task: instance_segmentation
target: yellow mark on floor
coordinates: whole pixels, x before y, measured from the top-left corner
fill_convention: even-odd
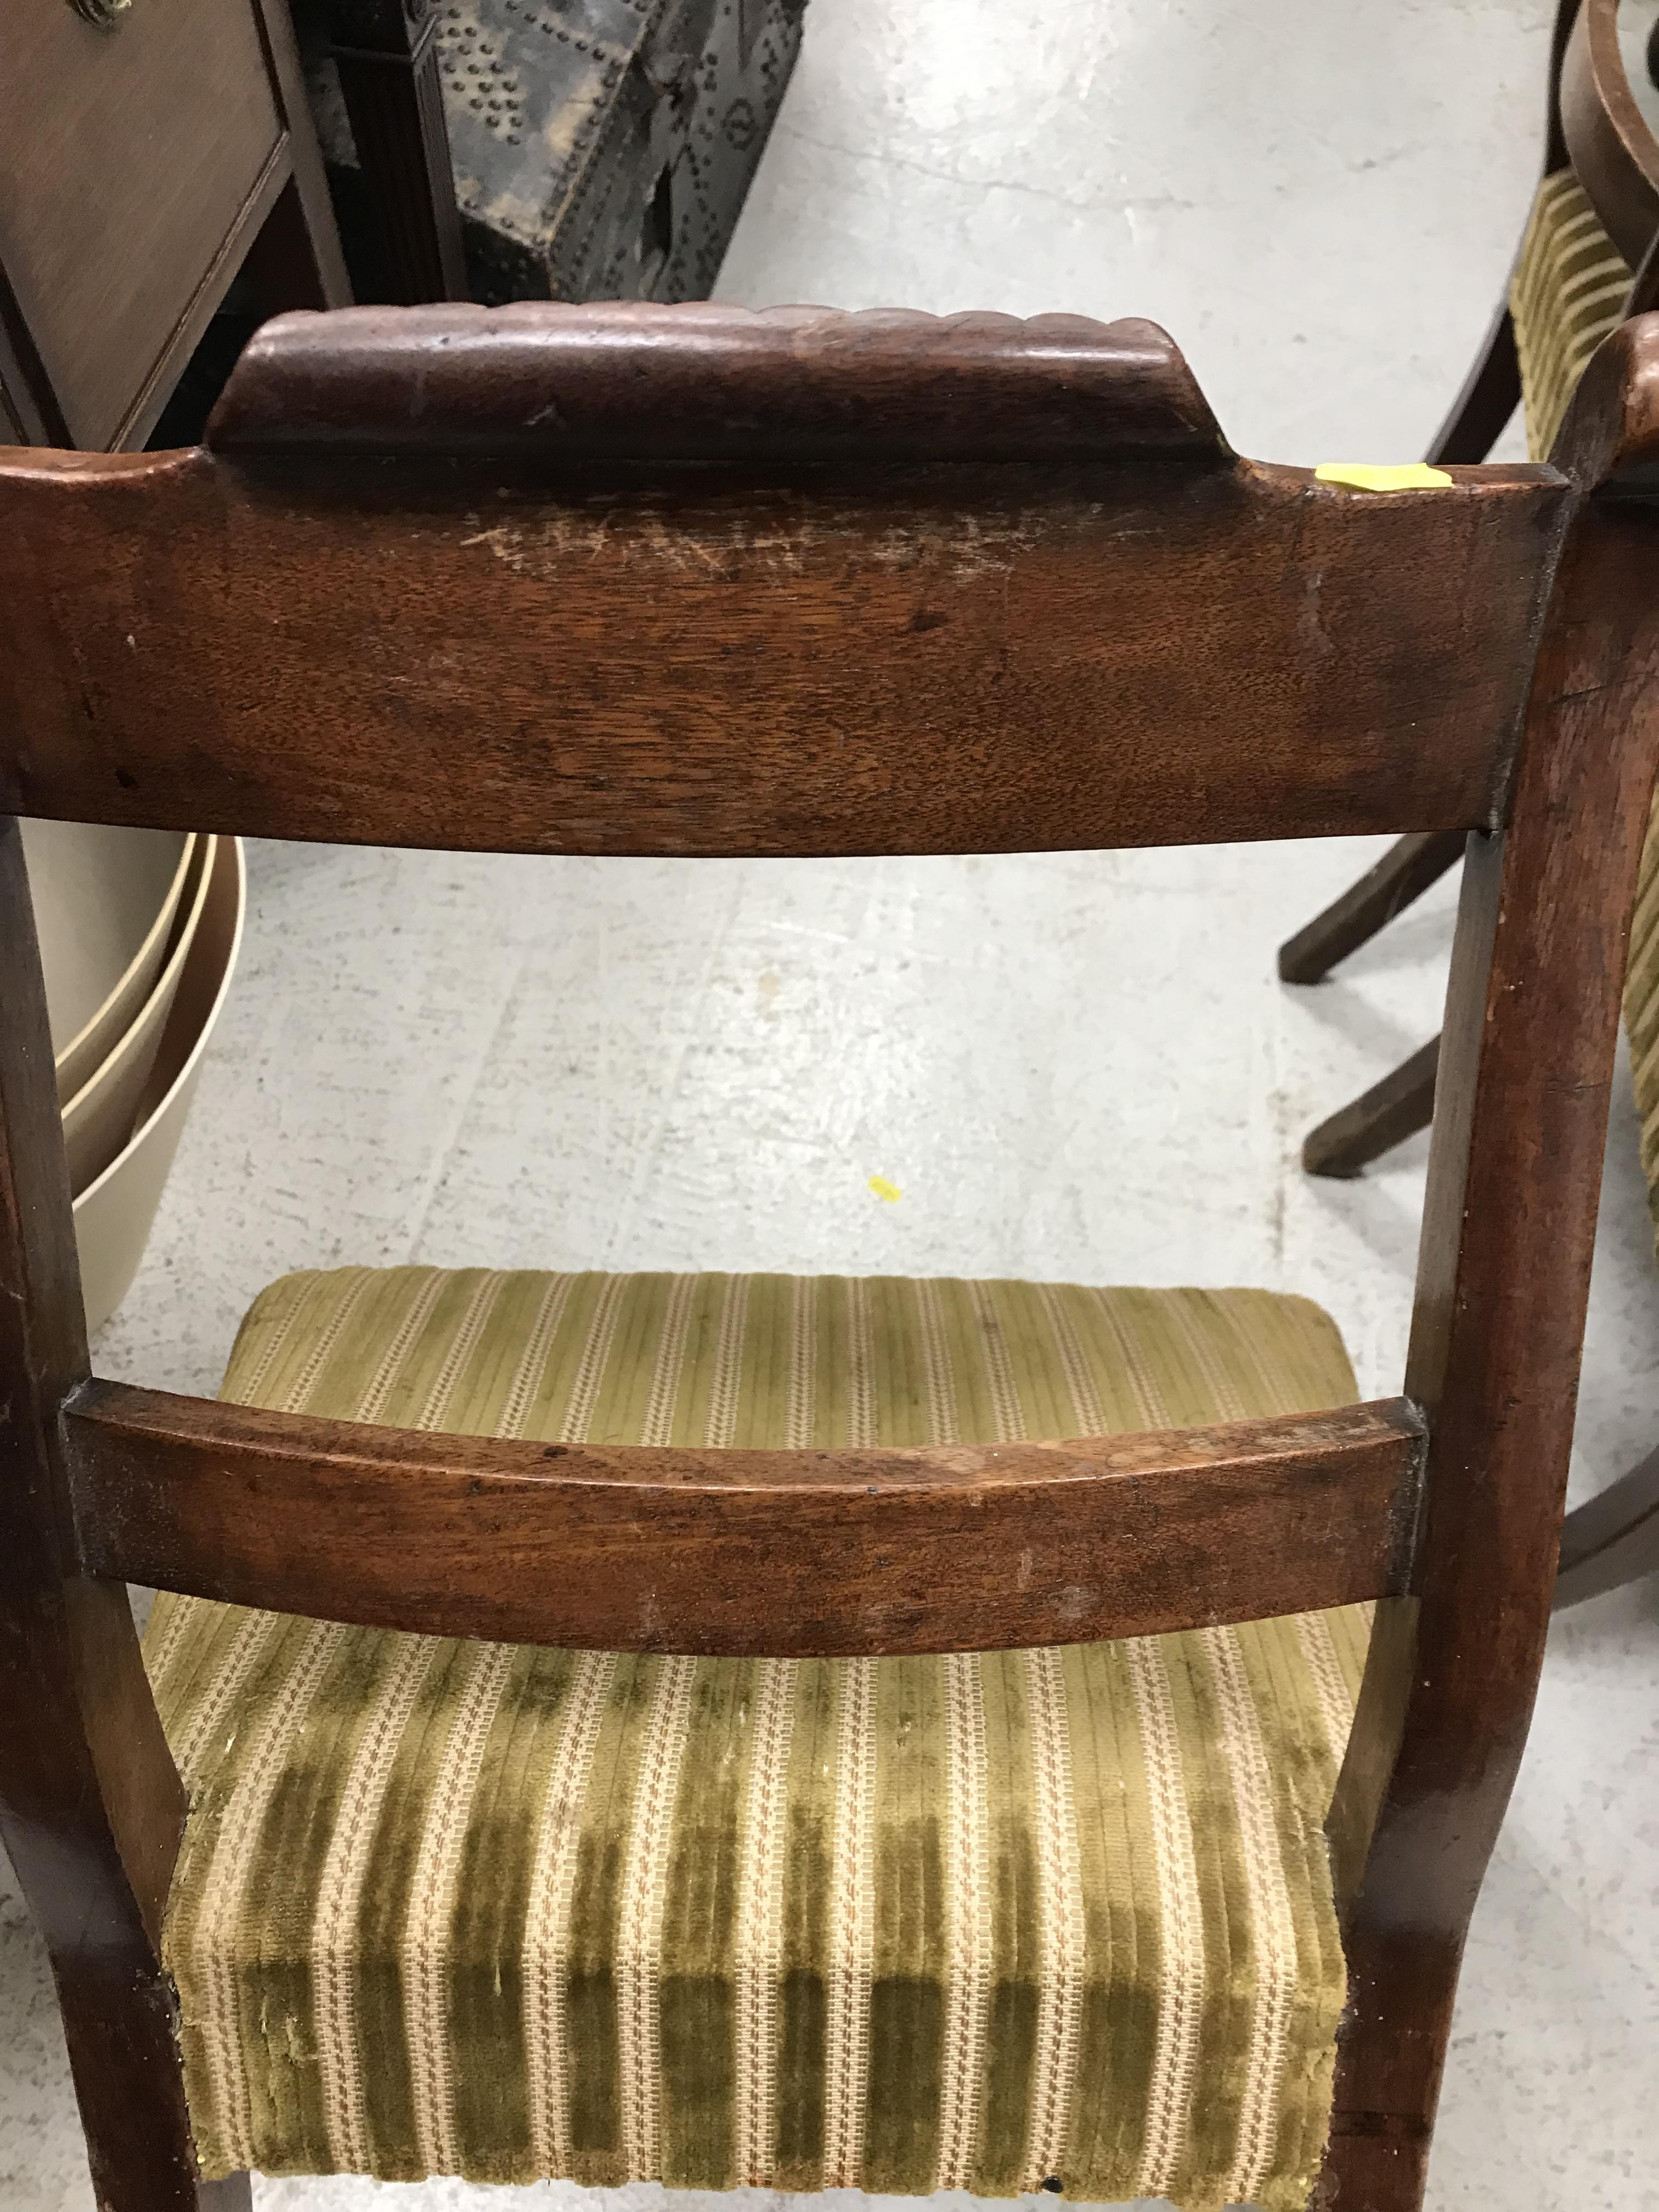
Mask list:
[[[880,1175],[874,1175],[868,1179],[868,1188],[878,1197],[890,1203],[897,1202],[902,1195],[901,1190],[885,1177]]]

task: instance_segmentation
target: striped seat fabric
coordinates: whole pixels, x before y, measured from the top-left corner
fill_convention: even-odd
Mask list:
[[[204,2169],[576,2180],[1009,2195],[1055,2181],[1075,2197],[1301,2207],[1322,2155],[1346,1978],[1322,1828],[1364,1661],[1364,1609],[1066,1650],[869,1661],[716,1661],[501,1646],[314,1623],[163,1595],[146,1633],[146,1660],[192,1803],[165,1923],[192,2118]],[[416,1427],[568,1441],[823,1445],[1106,1433],[1328,1407],[1354,1395],[1340,1337],[1317,1307],[1262,1291],[1096,1290],[1002,1282],[392,1271],[297,1274],[263,1292],[243,1324],[223,1389],[231,1399]]]
[[[1529,453],[1535,460],[1547,458],[1577,382],[1595,349],[1622,319],[1632,271],[1606,233],[1571,170],[1561,170],[1545,179],[1535,200],[1511,283],[1510,304],[1521,367]],[[1640,1127],[1642,1158],[1656,1232],[1659,1237],[1659,793],[1656,793],[1640,868],[1624,1003]]]
[[[1633,274],[1601,225],[1592,204],[1571,168],[1549,174],[1538,189],[1511,280],[1509,301],[1516,332],[1529,453],[1535,460],[1547,458],[1577,382],[1595,350],[1622,319]]]

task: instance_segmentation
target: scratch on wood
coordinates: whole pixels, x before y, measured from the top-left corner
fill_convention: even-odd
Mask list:
[[[515,573],[545,581],[603,557],[623,568],[641,564],[693,576],[733,581],[743,574],[790,579],[825,566],[833,546],[856,542],[861,559],[885,571],[945,571],[959,582],[1011,574],[1020,556],[1033,551],[1047,534],[1043,517],[1018,514],[989,520],[968,513],[941,516],[911,514],[872,533],[866,517],[852,514],[829,521],[806,510],[763,523],[751,514],[707,514],[692,526],[647,511],[628,513],[566,510],[478,528],[459,542],[465,549],[481,545]]]

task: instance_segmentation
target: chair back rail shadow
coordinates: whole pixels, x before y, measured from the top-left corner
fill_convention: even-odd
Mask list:
[[[15,452],[0,459],[0,809],[59,817],[440,848],[698,855],[1052,849],[1400,830],[1468,837],[1409,1355],[1401,1396],[1367,1407],[1151,1436],[1002,1445],[738,1451],[514,1444],[258,1411],[94,1380],[87,1352],[42,985],[15,821],[0,834],[0,1818],[21,1882],[51,1948],[100,2204],[132,2212],[246,2203],[246,2180],[199,2181],[158,1933],[185,1805],[134,1638],[123,1579],[349,1622],[633,1650],[892,1653],[1123,1637],[1375,1598],[1377,1620],[1329,1827],[1351,1986],[1319,2203],[1419,2205],[1464,1933],[1524,1742],[1544,1643],[1568,1462],[1640,810],[1659,750],[1659,618],[1641,584],[1658,515],[1640,475],[1659,455],[1659,317],[1627,323],[1596,356],[1548,466],[1455,470],[1449,488],[1374,497],[1233,455],[1171,342],[1149,325],[695,309],[349,311],[269,325],[238,368],[202,449],[135,458]]]

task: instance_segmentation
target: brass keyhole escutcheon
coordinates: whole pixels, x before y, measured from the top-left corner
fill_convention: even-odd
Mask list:
[[[112,30],[118,27],[121,19],[131,5],[131,0],[70,0],[70,3],[80,16],[100,29]]]

